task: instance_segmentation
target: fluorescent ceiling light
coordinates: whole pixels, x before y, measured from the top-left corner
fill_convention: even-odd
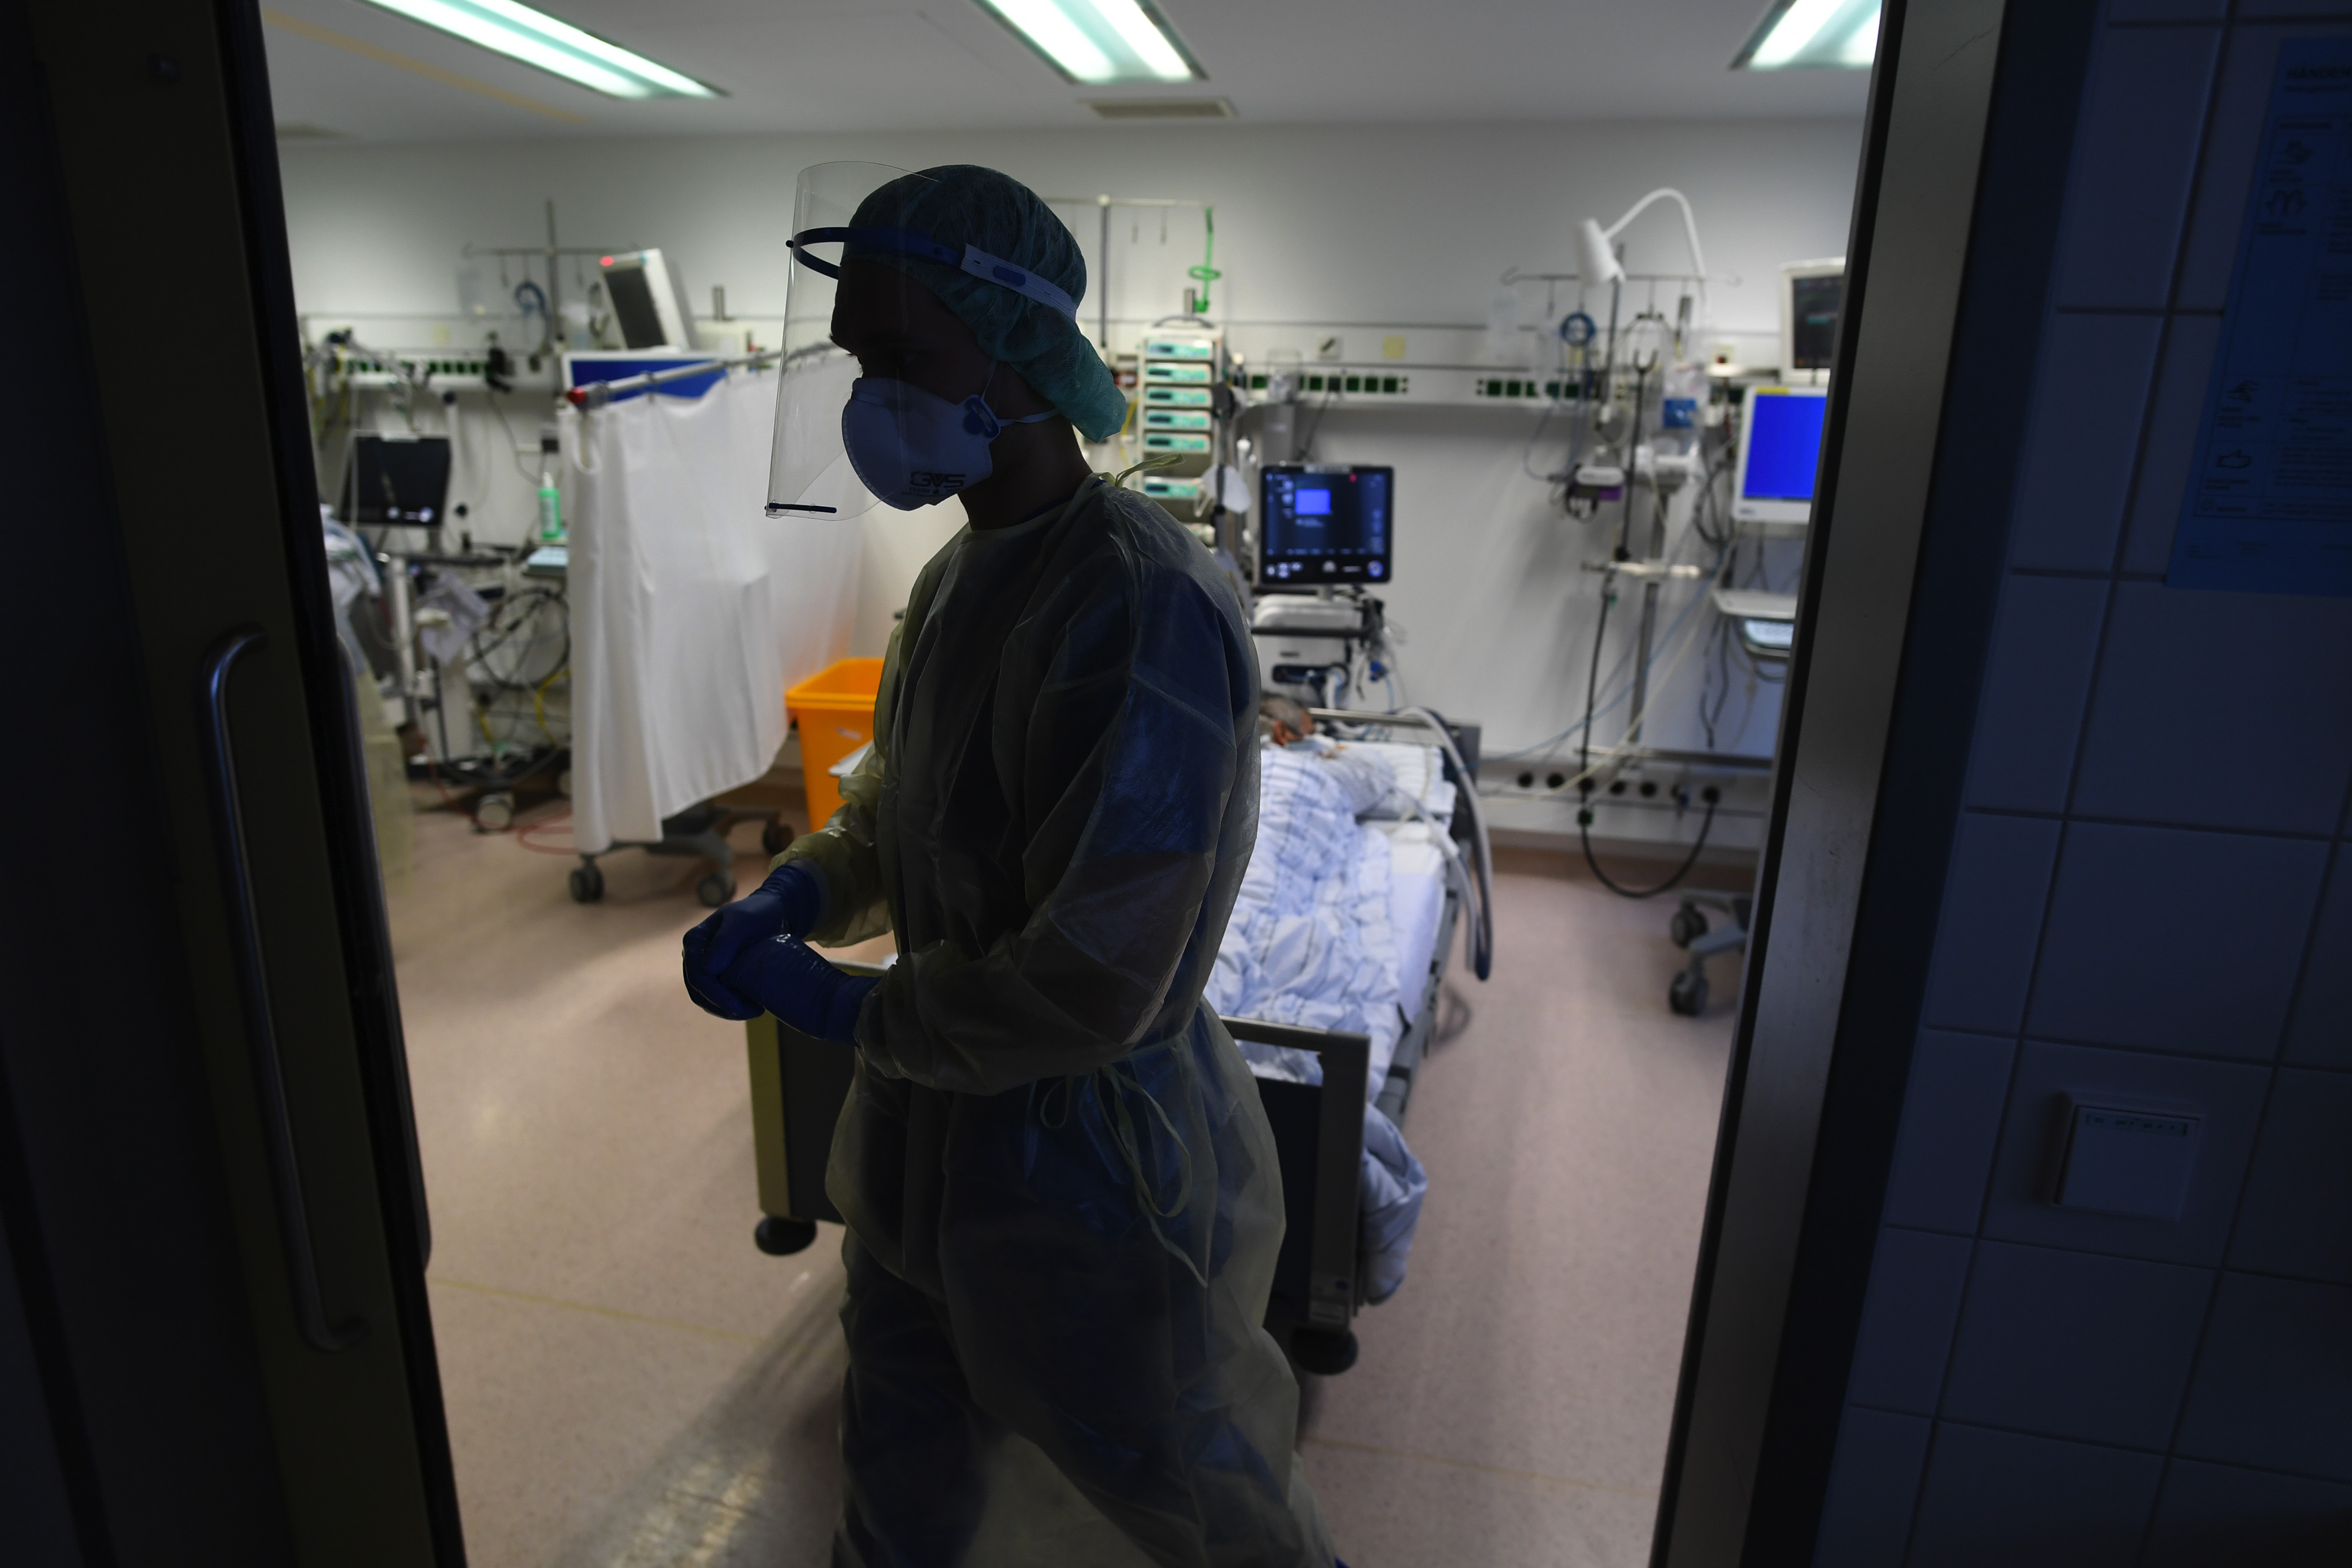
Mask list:
[[[372,4],[609,96],[630,99],[719,96],[715,89],[515,0],[371,0]]]
[[[1069,81],[1092,84],[1136,81],[1178,81],[1206,78],[1156,9],[1143,0],[976,0]]]
[[[1814,67],[1867,68],[1874,60],[1882,0],[1777,0],[1732,63],[1732,68],[1763,70]]]

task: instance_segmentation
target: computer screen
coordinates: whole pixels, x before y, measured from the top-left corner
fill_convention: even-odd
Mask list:
[[[437,528],[444,526],[451,467],[450,444],[445,436],[411,436],[363,434],[356,435],[336,503],[342,522],[354,527],[395,526]]]
[[[1327,467],[1283,465],[1267,466],[1262,474],[1262,583],[1308,584],[1386,581],[1391,572],[1393,470],[1384,466]]]
[[[1800,276],[1790,280],[1791,369],[1809,371],[1832,369],[1833,363],[1844,280],[1842,275]]]
[[[600,262],[600,277],[612,308],[614,321],[626,348],[633,350],[668,348],[691,350],[697,346],[696,334],[676,269],[659,248],[605,256]]]
[[[1825,389],[1752,387],[1747,396],[1734,506],[1734,516],[1746,521],[1803,522],[1810,520],[1826,408]]]
[[[668,338],[645,268],[615,267],[605,270],[604,282],[625,344],[631,349],[668,347]]]

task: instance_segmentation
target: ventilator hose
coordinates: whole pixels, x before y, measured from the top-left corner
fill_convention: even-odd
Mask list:
[[[1444,719],[1432,709],[1417,706],[1403,711],[1427,724],[1434,732],[1457,781],[1459,800],[1469,809],[1472,828],[1475,879],[1475,917],[1469,936],[1474,972],[1482,982],[1490,977],[1493,959],[1492,863],[1491,843],[1479,802],[1475,780],[1465,765]]]

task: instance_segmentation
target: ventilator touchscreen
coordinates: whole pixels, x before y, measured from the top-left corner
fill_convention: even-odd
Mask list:
[[[1392,469],[1386,467],[1327,468],[1275,465],[1263,470],[1264,539],[1261,580],[1272,585],[1386,581],[1391,572]]]

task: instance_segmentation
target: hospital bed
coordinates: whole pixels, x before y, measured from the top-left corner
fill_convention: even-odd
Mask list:
[[[1275,1137],[1283,1178],[1286,1227],[1265,1322],[1304,1369],[1327,1375],[1346,1370],[1357,1357],[1351,1318],[1368,1301],[1369,1265],[1360,1242],[1367,1103],[1402,1128],[1416,1080],[1440,1024],[1441,991],[1457,936],[1469,922],[1468,955],[1482,980],[1492,965],[1491,860],[1467,770],[1441,720],[1424,711],[1398,716],[1315,709],[1318,725],[1344,735],[1394,736],[1433,743],[1457,806],[1442,821],[1413,815],[1384,827],[1403,1021],[1384,1051],[1370,1034],[1234,1015],[1222,1020],[1237,1042],[1316,1061],[1313,1074],[1252,1066]],[[814,1243],[819,1220],[840,1221],[824,1189],[835,1125],[852,1081],[853,1049],[802,1034],[765,1015],[746,1025],[761,1218],[754,1239],[763,1252],[788,1256]],[[845,964],[854,973],[880,974],[873,966]]]

